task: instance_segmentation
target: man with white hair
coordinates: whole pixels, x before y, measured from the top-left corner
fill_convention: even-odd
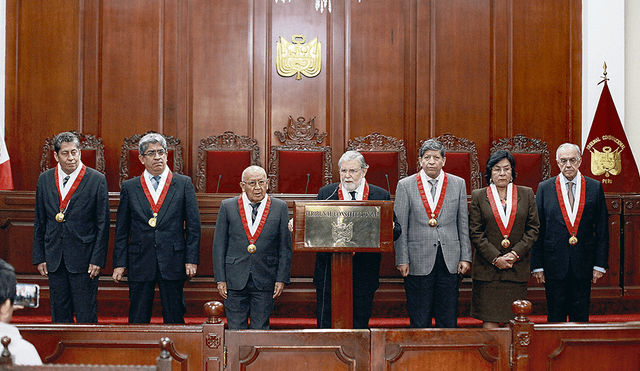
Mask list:
[[[577,322],[589,322],[590,286],[603,276],[608,265],[608,219],[604,192],[600,182],[582,175],[579,170],[582,160],[579,146],[569,143],[564,143],[557,148],[556,161],[562,173],[539,184],[536,197],[540,226],[539,237],[531,252],[531,269],[538,283],[544,283],[547,301],[547,322]]]
[[[340,174],[340,182],[331,184],[323,187],[319,190],[317,200],[390,200],[389,192],[380,187],[368,184],[365,177],[369,167],[362,154],[356,151],[347,151],[341,157],[338,163]],[[379,286],[379,274],[381,258],[381,253],[358,253],[353,256],[353,329],[366,329],[371,315],[374,295]],[[317,301],[317,328],[331,328],[331,253],[317,252],[313,281],[316,287]],[[394,213],[394,241],[402,234],[400,224],[396,222]]]

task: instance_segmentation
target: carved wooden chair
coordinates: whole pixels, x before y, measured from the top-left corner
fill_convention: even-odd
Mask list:
[[[476,145],[474,141],[464,138],[457,137],[451,134],[446,133],[436,138],[445,148],[445,152],[446,161],[443,170],[449,173],[465,179],[467,188],[467,194],[471,194],[471,191],[482,187],[482,175],[478,161]],[[424,142],[424,140],[420,140],[420,147]]]
[[[283,145],[271,146],[268,171],[270,192],[275,193],[285,193],[310,194],[317,193],[322,186],[330,184],[332,179],[332,168],[331,147],[319,145],[326,139],[327,133],[319,134],[319,130],[315,127],[314,118],[306,122],[305,117],[300,117],[296,120],[289,116],[290,122],[289,126],[284,128],[282,132],[276,130],[275,134]]]
[[[138,159],[139,152],[138,145],[141,138],[145,135],[151,133],[155,133],[155,131],[150,131],[142,135],[136,134],[129,137],[125,138],[121,149],[121,155],[119,167],[119,186],[124,181],[135,176],[141,175],[144,171],[144,166]],[[170,170],[181,175],[183,170],[182,147],[179,139],[167,135],[163,135],[167,143],[167,164]]]
[[[85,165],[105,174],[105,168],[104,145],[101,138],[87,134],[83,134],[77,131],[70,131],[80,139],[81,160]],[[56,165],[54,160],[52,162],[54,150],[54,140],[55,136],[47,138],[42,148],[42,154],[40,164],[40,173],[44,172]]]
[[[511,152],[515,159],[517,177],[515,183],[519,185],[524,185],[532,188],[536,193],[538,184],[542,181],[550,178],[551,168],[547,143],[539,139],[529,138],[521,134],[519,134],[511,138],[500,139],[492,142],[491,153],[501,149]]]
[[[251,164],[260,166],[259,155],[259,148],[257,140],[246,136],[237,135],[230,130],[220,135],[213,135],[201,140],[198,149],[198,158],[196,178],[196,191],[202,193],[240,193],[239,183],[242,179],[242,171]]]
[[[367,182],[381,187],[387,189],[391,194],[395,194],[396,187],[399,180],[407,176],[408,165],[406,158],[406,149],[403,141],[393,137],[383,135],[376,132],[363,137],[358,137],[348,142],[347,150],[351,150],[360,152],[369,166],[366,176]]]

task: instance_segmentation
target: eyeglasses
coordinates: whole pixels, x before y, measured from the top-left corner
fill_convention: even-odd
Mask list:
[[[352,175],[354,175],[361,171],[363,169],[340,169],[340,173],[346,175],[348,173]]]
[[[158,149],[160,150],[150,150],[143,154],[143,156],[155,157],[157,153],[157,155],[162,156],[166,154],[167,152],[167,151],[163,149]]]
[[[251,188],[255,188],[256,186],[263,187],[267,184],[267,180],[261,180],[259,181],[251,181],[245,182],[247,181],[242,181],[242,183],[250,187]]]
[[[568,158],[570,159],[564,158],[558,159],[558,160],[562,165],[566,165],[568,162],[572,164],[573,165],[577,164],[580,158],[574,157],[572,158]]]

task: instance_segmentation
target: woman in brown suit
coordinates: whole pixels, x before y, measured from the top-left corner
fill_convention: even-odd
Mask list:
[[[511,305],[513,301],[527,298],[527,285],[530,275],[530,251],[539,234],[539,223],[536,204],[532,189],[524,186],[514,186],[513,181],[516,177],[514,157],[508,151],[500,150],[492,154],[487,162],[485,176],[488,187],[473,191],[469,215],[470,239],[475,248],[473,259],[472,278],[473,279],[471,317],[482,320],[484,328],[493,328],[512,319]]]

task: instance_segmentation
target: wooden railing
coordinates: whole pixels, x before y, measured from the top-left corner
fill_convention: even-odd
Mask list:
[[[224,310],[220,302],[207,303],[204,309],[209,319],[201,325],[192,326],[178,325],[18,325],[23,337],[34,344],[44,362],[117,364],[126,359],[128,363],[155,365],[158,338],[169,337],[175,342],[169,353],[173,359],[173,370],[191,371],[232,370],[297,370],[314,371],[351,370],[374,371],[412,369],[462,370],[576,370],[580,369],[621,370],[640,369],[640,323],[562,324],[535,325],[528,319],[532,307],[529,301],[517,301],[512,306],[515,317],[507,327],[495,329],[382,329],[360,330],[226,330],[221,318]]]

